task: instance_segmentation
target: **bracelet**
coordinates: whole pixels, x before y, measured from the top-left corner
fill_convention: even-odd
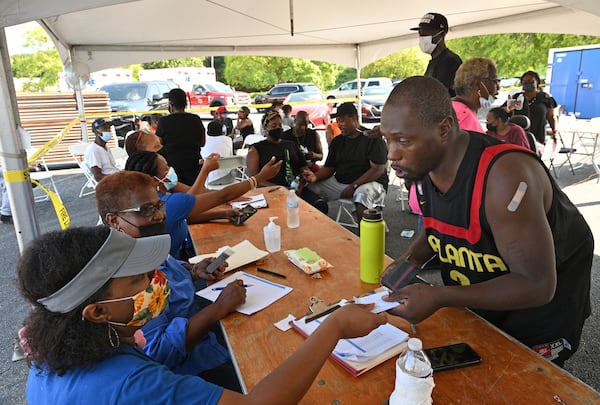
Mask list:
[[[253,175],[252,177],[248,178],[248,181],[250,185],[250,189],[252,190],[256,189],[258,184],[256,179]]]

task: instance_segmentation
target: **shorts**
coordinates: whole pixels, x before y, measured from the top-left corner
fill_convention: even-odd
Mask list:
[[[352,199],[354,203],[359,203],[370,209],[384,206],[386,194],[384,187],[379,183],[374,181],[360,185],[354,192]],[[324,180],[319,181],[315,183],[311,183],[307,185],[310,190],[317,194],[326,201],[332,201],[340,199],[341,192],[350,185],[341,183],[333,176],[332,176]]]

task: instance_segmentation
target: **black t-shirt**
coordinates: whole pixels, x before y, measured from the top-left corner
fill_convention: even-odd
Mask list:
[[[447,48],[442,53],[429,61],[426,71],[423,76],[432,77],[438,80],[448,88],[451,97],[455,97],[454,86],[454,82],[456,71],[462,63],[461,58],[456,54]]]
[[[534,98],[528,101],[525,98],[524,94],[521,92],[517,93],[512,96],[513,99],[517,99],[522,94],[524,98],[523,108],[520,110],[513,110],[512,115],[526,115],[530,120],[530,126],[529,131],[534,134],[537,141],[543,144],[545,144],[547,115],[548,109],[552,109],[557,107],[557,102],[553,97],[542,91],[539,91]]]
[[[200,171],[199,161],[200,157],[200,148],[205,144],[205,128],[199,116],[195,114],[187,113],[173,113],[166,116],[161,117],[158,123],[156,131],[156,135],[162,138],[167,159],[169,165],[174,168],[180,181],[189,185],[193,184]]]
[[[256,133],[255,132],[253,125],[254,124],[251,124],[247,126],[239,129],[240,133],[241,136],[245,139],[248,135]]]
[[[371,168],[371,162],[382,165],[387,163],[387,149],[385,143],[382,138],[370,138],[363,134],[353,138],[343,134],[334,138],[330,144],[327,158],[324,166],[330,167],[335,169],[334,177],[341,183],[346,184],[351,184]],[[388,182],[387,172],[385,171],[376,181],[387,188]]]
[[[307,166],[306,161],[297,144],[287,140],[282,139],[279,143],[273,143],[266,140],[253,144],[252,147],[256,149],[259,154],[259,166],[261,168],[267,164],[274,155],[277,161],[282,160],[283,162],[277,175],[269,180],[272,183],[288,187],[293,179],[300,173],[300,169]]]
[[[295,137],[293,132],[293,128],[286,131],[282,135],[282,139],[285,139],[306,147],[309,152],[315,152],[317,139],[316,139],[318,135],[315,129],[307,128],[304,135],[300,137]]]

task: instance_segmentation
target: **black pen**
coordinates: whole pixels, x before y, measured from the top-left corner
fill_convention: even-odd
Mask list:
[[[283,278],[287,278],[285,275],[262,268],[258,267],[257,270],[259,272],[260,272]]]
[[[225,289],[227,287],[215,287],[217,288],[212,288],[212,291],[221,291]],[[252,284],[246,284],[242,285],[242,287],[247,288],[253,286]]]
[[[279,189],[281,187],[278,186],[268,191],[269,192],[273,192]]]

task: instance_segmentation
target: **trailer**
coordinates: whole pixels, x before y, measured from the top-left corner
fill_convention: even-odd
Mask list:
[[[589,119],[600,116],[600,59],[600,44],[562,48],[554,48],[549,50],[546,80],[546,88],[564,109],[565,114],[571,114],[580,119]]]

